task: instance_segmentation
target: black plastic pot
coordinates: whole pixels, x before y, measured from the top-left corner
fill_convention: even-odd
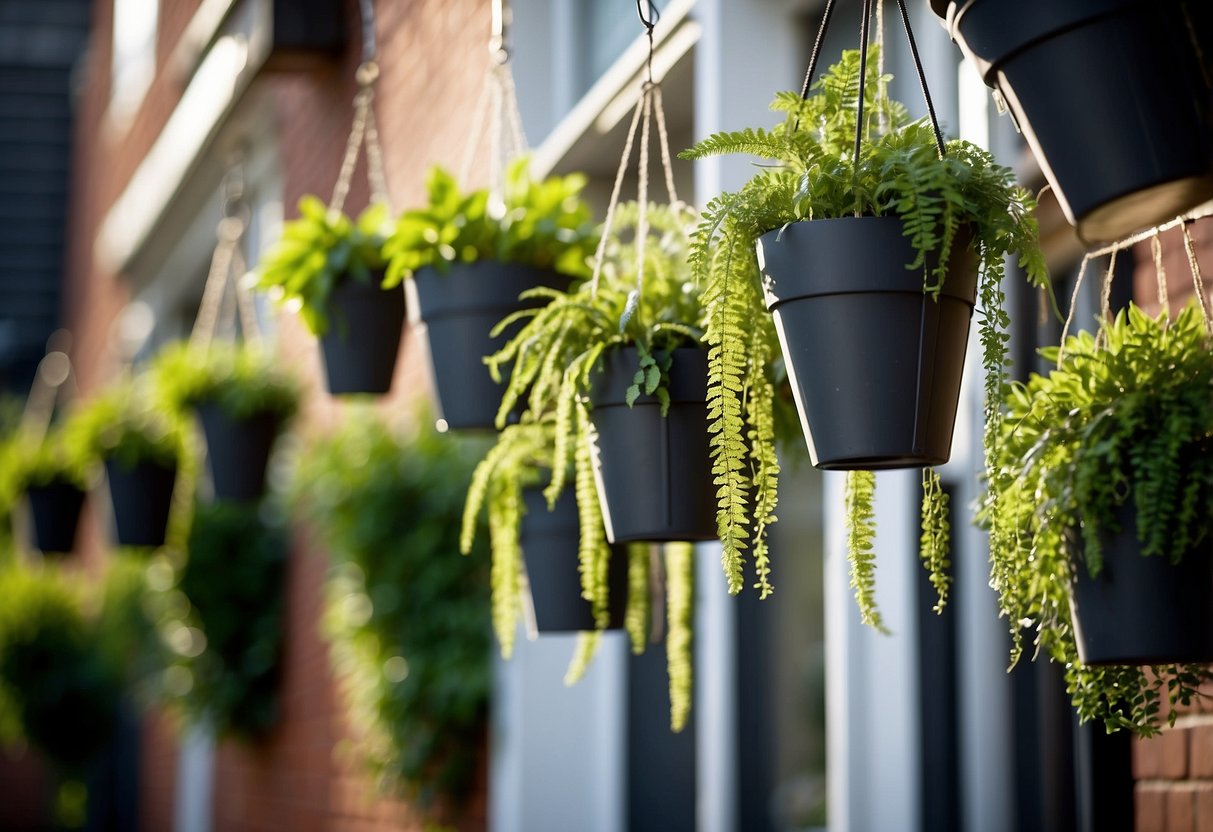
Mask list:
[[[331,394],[384,394],[390,390],[398,355],[405,316],[405,295],[401,286],[387,291],[380,288],[381,274],[375,274],[370,284],[363,284],[351,279],[342,280],[334,287],[328,301],[329,328],[320,340],[328,389]]]
[[[197,410],[206,440],[208,460],[215,500],[248,502],[260,499],[265,490],[267,465],[272,447],[282,426],[282,418],[278,413],[265,411],[240,419],[233,418],[219,404],[207,403],[199,406]]]
[[[44,553],[67,553],[74,549],[79,520],[86,493],[74,483],[66,480],[55,480],[47,484],[31,486],[26,492],[31,512],[35,547]]]
[[[522,327],[521,321],[493,339],[489,334],[498,322],[515,311],[541,305],[537,300],[518,300],[522,292],[540,285],[565,290],[572,279],[565,275],[520,264],[480,261],[452,265],[447,275],[429,267],[419,270],[414,276],[418,311],[429,345],[431,375],[439,418],[451,429],[492,429],[505,387],[493,381],[483,358],[497,351]]]
[[[593,452],[599,494],[608,538],[613,543],[713,540],[717,538],[716,505],[707,428],[707,351],[694,347],[674,350],[669,376],[670,408],[667,416],[661,416],[661,405],[655,397],[642,394],[630,408],[624,398],[640,362],[635,348],[616,349],[603,356],[601,369],[592,375],[591,417],[596,434]]]
[[[525,511],[520,530],[520,541],[529,582],[538,633],[594,630],[595,624],[590,603],[582,597],[578,555],[579,525],[575,494],[566,488],[550,512],[540,487],[523,489]],[[626,609],[628,566],[626,547],[615,547],[612,551],[608,571],[610,618],[608,629],[623,628]]]
[[[176,468],[148,462],[140,462],[130,469],[113,460],[106,460],[106,469],[113,506],[117,543],[122,546],[143,546],[156,547],[164,544],[177,472]]]
[[[966,240],[958,239],[953,249],[948,278],[937,301],[923,293],[924,272],[905,268],[916,256],[898,217],[859,217],[800,222],[762,236],[757,247],[768,311],[773,314],[812,462],[818,468],[833,470],[910,468],[941,464],[949,458],[970,322],[976,294],[976,271]],[[929,269],[939,260],[928,258]]]
[[[1087,240],[1110,240],[1167,220],[1213,197],[1213,94],[1208,81],[1213,65],[1213,7],[1205,0],[1188,3],[1189,26],[1179,0],[1148,2],[1136,0],[932,0],[935,11],[945,17],[950,33],[990,86],[999,90],[1042,167],[1067,217]]]
[[[1174,663],[1213,663],[1213,540],[1205,539],[1184,553],[1178,565],[1163,556],[1141,556],[1133,507],[1126,503],[1118,512],[1119,533],[1102,533],[1103,566],[1098,576],[1092,579],[1085,564],[1076,556],[1071,604],[1079,656],[1084,664],[1148,665]],[[1078,534],[1070,535],[1072,552],[1082,552]]]

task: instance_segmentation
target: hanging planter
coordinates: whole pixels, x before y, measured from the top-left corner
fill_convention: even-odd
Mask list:
[[[336,285],[329,297],[330,326],[325,330],[320,339],[327,388],[332,395],[369,393],[384,394],[390,391],[395,370],[406,313],[405,295],[399,287],[384,289],[380,286],[382,273],[376,273],[366,283],[346,279]]]
[[[542,489],[536,486],[524,489],[522,494],[525,513],[519,531],[519,544],[522,549],[537,633],[588,631],[597,629],[592,604],[582,596],[578,556],[580,525],[576,501],[572,492],[564,491],[550,511]],[[628,560],[626,548],[618,547],[611,550],[608,563],[609,619],[604,629],[621,629],[624,625],[628,580]]]
[[[1212,677],[1204,665],[1213,660],[1213,524],[1207,508],[1213,501],[1213,459],[1207,438],[1213,430],[1213,354],[1210,350],[1212,321],[1192,304],[1169,323],[1165,312],[1155,320],[1133,305],[1113,319],[1105,314],[1098,336],[1086,332],[1064,340],[1064,348],[1041,351],[1057,368],[1010,389],[979,520],[990,533],[992,585],[998,588],[1003,617],[1012,623],[1013,661],[1025,650],[1049,656],[1065,668],[1067,687],[1081,719],[1103,719],[1110,729],[1126,727],[1140,733],[1152,733]]]
[[[882,627],[874,601],[874,470],[928,466],[948,459],[969,320],[975,297],[983,307],[980,336],[985,383],[987,446],[998,425],[997,400],[1005,375],[1008,318],[1002,308],[1005,260],[1016,257],[1031,285],[1048,288],[1048,277],[1038,243],[1034,200],[988,152],[966,141],[943,141],[903,3],[898,5],[930,117],[911,122],[905,107],[887,96],[888,77],[879,75],[879,44],[867,45],[873,0],[864,0],[859,50],[849,51],[817,81],[815,50],[800,94],[780,93],[771,108],[787,115],[774,129],[715,134],[682,154],[687,159],[737,153],[771,159],[738,191],[710,201],[690,253],[695,278],[704,285],[710,374],[708,395],[714,412],[713,454],[733,458],[752,436],[757,454],[773,454],[771,435],[745,431],[742,417],[756,393],[770,383],[773,339],[778,342],[814,464],[849,472],[845,504],[851,579],[864,623]],[[934,470],[924,470],[922,555],[943,604],[948,590],[947,497]],[[721,529],[729,565],[729,543],[748,523],[748,496],[732,472],[717,465]],[[817,40],[820,44],[836,2],[829,0]],[[731,586],[741,586],[735,567],[729,568]]]
[[[500,329],[494,329],[501,320],[545,305],[552,291],[566,289],[573,278],[586,275],[586,262],[598,240],[587,206],[580,196],[586,180],[578,174],[537,182],[530,180],[525,157],[508,167],[499,197],[487,189],[462,194],[454,178],[438,167],[432,170],[428,183],[429,205],[405,212],[384,249],[391,258],[387,285],[413,278],[419,315],[426,327],[437,408],[447,429],[491,429],[507,420],[498,410],[504,391],[496,367],[491,375],[484,358],[498,351],[522,324],[518,318]]]
[[[121,546],[144,547],[158,547],[165,543],[173,493],[178,469],[157,462],[141,461],[129,466],[116,459],[107,459],[105,464],[112,503],[117,544]]]
[[[923,292],[922,270],[905,268],[917,255],[900,218],[894,216],[827,219],[795,223],[759,237],[758,254],[767,307],[774,317],[813,465],[828,470],[899,468],[941,464],[949,458],[972,310],[976,299],[976,271],[966,234],[954,240],[942,287],[935,298]],[[923,263],[928,273],[938,269],[938,251],[931,251]]]
[[[204,434],[214,497],[221,501],[254,501],[264,494],[269,457],[275,441],[298,407],[300,393],[296,382],[276,367],[273,357],[254,344],[214,343],[207,345],[190,343],[165,349],[153,363],[152,376],[161,402],[184,417],[196,413]]]
[[[79,447],[79,452],[104,463],[109,485],[118,545],[156,547],[164,544],[179,462],[184,456],[184,438],[179,414],[151,395],[148,385],[151,379],[145,376],[136,384],[127,383],[115,385],[81,406],[73,418],[71,441]]]
[[[405,316],[405,298],[399,286],[384,287],[383,232],[389,216],[384,203],[373,204],[354,221],[337,210],[327,208],[317,197],[306,196],[299,203],[300,217],[284,225],[282,239],[266,253],[259,268],[258,288],[269,293],[281,304],[293,304],[312,333],[320,338],[328,390],[333,394],[385,394],[391,389]]]
[[[31,513],[35,548],[46,554],[59,554],[73,551],[80,517],[86,493],[76,482],[66,479],[58,479],[42,485],[30,486],[26,492]]]
[[[932,6],[945,21],[949,32],[989,85],[1000,93],[1036,156],[1067,217],[1085,240],[1111,240],[1169,219],[1213,197],[1213,61],[1209,57],[1213,42],[1198,42],[1208,35],[1208,8],[1178,0],[1159,5],[1130,0],[952,0],[933,0]]]
[[[1143,556],[1133,506],[1124,502],[1117,512],[1113,524],[1099,531],[1102,565],[1094,576],[1082,561],[1082,543],[1078,535],[1071,536],[1071,556],[1076,560],[1070,602],[1078,659],[1085,665],[1126,665],[1131,666],[1213,662],[1213,550],[1213,542],[1207,538],[1178,553],[1178,563],[1170,556]],[[1196,452],[1207,455],[1210,449],[1203,447]]]
[[[198,415],[206,441],[208,466],[210,470],[214,496],[217,501],[255,502],[265,494],[266,472],[271,451],[283,425],[283,419],[279,413],[263,411],[241,418],[232,417],[219,404],[208,404],[198,407]]]
[[[593,427],[594,468],[608,539],[613,543],[713,540],[717,538],[716,504],[707,427],[707,351],[695,347],[656,352],[651,356],[664,375],[668,402],[658,399],[654,391],[635,393],[636,377],[641,364],[641,352],[629,346],[603,354],[601,372],[592,372],[589,394]]]
[[[564,291],[572,280],[569,276],[523,264],[486,261],[452,264],[445,276],[432,266],[421,269],[414,274],[419,313],[429,347],[431,378],[437,399],[438,415],[450,429],[488,429],[494,427],[504,387],[491,376],[483,358],[496,352],[521,328],[520,320],[492,334],[498,322],[517,312],[542,305],[543,298],[519,298],[525,292],[539,286]]]

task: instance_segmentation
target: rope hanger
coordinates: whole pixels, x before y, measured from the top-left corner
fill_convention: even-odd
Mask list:
[[[470,180],[473,167],[485,133],[485,125],[488,121],[488,185],[491,193],[498,194],[503,184],[504,175],[510,160],[526,154],[529,147],[522,124],[510,59],[507,39],[513,12],[505,0],[493,0],[491,31],[488,47],[489,61],[484,84],[474,110],[472,126],[459,171],[459,181],[467,184]]]
[[[245,183],[242,163],[237,159],[223,179],[223,216],[217,227],[217,239],[198,312],[190,336],[190,349],[206,352],[219,332],[229,332],[234,340],[235,320],[238,311],[243,337],[247,343],[260,344],[262,335],[251,293],[243,279],[247,271],[242,243],[250,219],[250,210],[245,198]]]
[[[649,148],[652,122],[656,121],[660,156],[668,198],[671,205],[680,205],[674,181],[665,115],[660,84],[654,80],[652,66],[655,49],[654,30],[660,17],[653,0],[636,0],[637,12],[648,38],[648,53],[646,63],[646,75],[641,87],[641,94],[633,113],[622,156],[616,175],[598,247],[595,254],[591,290],[592,296],[596,298],[605,254],[606,243],[611,232],[625,174],[629,164],[638,128],[640,132],[640,147],[638,161],[638,220],[635,238],[637,263],[637,286],[629,295],[623,317],[625,322],[637,306],[643,287],[645,264],[644,255],[646,239],[648,235],[648,186]]]
[[[351,129],[342,163],[329,205],[329,214],[338,216],[343,212],[360,150],[365,144],[368,182],[371,192],[371,202],[386,206],[391,214],[391,204],[379,134],[373,106],[376,84],[381,74],[377,59],[377,43],[375,31],[374,0],[359,0],[362,29],[362,48],[361,61],[356,71],[358,89],[354,99],[354,113]]]

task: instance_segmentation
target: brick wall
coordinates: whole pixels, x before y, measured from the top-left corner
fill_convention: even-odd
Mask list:
[[[288,571],[281,723],[271,735],[253,746],[223,742],[216,751],[213,816],[215,830],[421,830],[423,821],[404,801],[381,798],[356,764],[336,753],[350,737],[329,667],[327,649],[318,632],[326,558],[299,529]],[[157,77],[128,129],[115,129],[105,115],[109,92],[112,0],[96,0],[91,46],[82,69],[75,142],[65,315],[75,335],[74,355],[81,388],[86,395],[102,386],[112,371],[105,356],[113,321],[131,296],[122,276],[109,273],[93,254],[99,225],[158,135],[180,96],[186,80],[165,67],[199,0],[161,0]],[[481,0],[378,0],[381,77],[376,108],[396,210],[420,199],[430,163],[458,166],[488,57],[489,5]],[[327,199],[334,184],[351,121],[355,71],[359,58],[357,3],[346,0],[353,41],[344,56],[305,72],[264,77],[256,82],[269,89],[276,111],[286,217],[293,218],[298,197],[313,192]],[[140,827],[148,832],[171,829],[178,749],[174,719],[154,712],[144,719],[140,768]],[[340,418],[340,407],[320,393],[318,351],[298,320],[283,319],[280,336],[285,361],[304,370],[310,392],[302,430],[318,430]],[[411,332],[404,340],[393,397],[382,406],[399,412],[402,401],[427,392],[419,340]],[[487,827],[487,775],[483,766],[480,786],[470,805],[458,808],[460,830]],[[103,537],[94,513],[88,512],[82,532],[85,562],[98,567],[105,559]],[[363,161],[359,163],[346,210],[359,212],[368,198]]]
[[[1167,729],[1153,739],[1135,741],[1133,752],[1133,776],[1135,780],[1135,825],[1137,832],[1213,832],[1213,699],[1197,705],[1178,719],[1175,727]],[[1194,296],[1193,281],[1180,229],[1171,229],[1160,236],[1168,296],[1172,309],[1179,309]],[[1134,295],[1137,302],[1153,314],[1158,310],[1158,281],[1150,242],[1134,246]],[[1189,229],[1207,288],[1213,288],[1213,217],[1192,223]]]

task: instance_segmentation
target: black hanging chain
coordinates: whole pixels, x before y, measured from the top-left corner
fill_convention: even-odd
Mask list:
[[[941,158],[945,155],[945,144],[927,82],[906,6],[904,0],[896,0],[933,131],[938,152]],[[869,23],[873,2],[883,2],[883,0],[864,0],[861,22],[860,42],[861,48],[860,93],[858,107],[855,159],[858,160],[863,118],[868,32]],[[831,20],[836,0],[827,0],[820,25],[814,43],[809,63],[801,89],[801,100],[807,100],[817,66],[824,37]],[[798,130],[800,118],[799,113],[793,124],[793,131]]]
[[[853,166],[858,169],[862,140],[864,132],[864,117],[866,90],[866,73],[868,46],[868,34],[873,0],[864,0],[862,10],[860,28],[860,59],[859,82],[853,158]]]
[[[945,154],[945,144],[936,113],[929,91],[924,70],[917,47],[904,0],[896,0],[903,23],[911,53],[935,138],[939,155],[942,159]]]

